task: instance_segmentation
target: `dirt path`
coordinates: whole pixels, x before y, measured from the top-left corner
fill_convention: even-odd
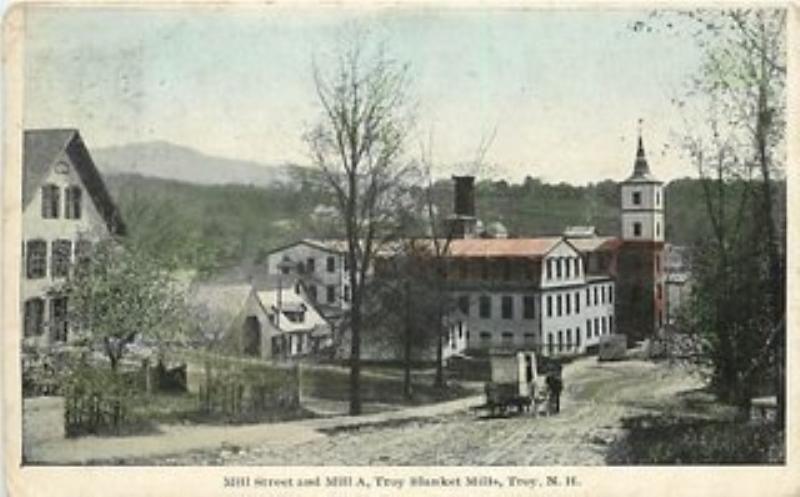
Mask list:
[[[135,459],[133,463],[144,464],[317,465],[603,465],[609,444],[622,433],[620,422],[623,417],[640,413],[673,402],[678,392],[698,388],[701,384],[681,370],[669,370],[667,366],[638,361],[614,363],[597,363],[595,359],[585,358],[570,365],[564,369],[565,388],[561,415],[536,418],[525,416],[496,419],[481,419],[467,408],[482,400],[473,398],[449,404],[447,409],[432,406],[416,411],[414,415],[399,412],[377,425],[359,427],[359,423],[317,428],[310,439],[283,440],[285,443],[255,443],[238,450],[203,450],[166,457]],[[285,432],[290,439],[294,434]]]

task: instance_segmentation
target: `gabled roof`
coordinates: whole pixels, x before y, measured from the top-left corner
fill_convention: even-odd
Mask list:
[[[25,131],[23,140],[22,201],[23,210],[30,203],[43,179],[54,165],[59,154],[65,152],[72,162],[92,201],[112,234],[123,235],[125,231],[125,226],[100,174],[95,165],[77,129],[36,129]]]
[[[541,238],[495,239],[457,239],[450,242],[449,251],[450,257],[506,257],[539,258],[543,257],[565,239],[561,237],[543,237]]]
[[[613,250],[619,247],[622,243],[620,239],[616,237],[608,237],[594,236],[596,237],[582,238],[568,238],[568,242],[576,248],[579,252],[584,253],[599,251],[606,251]]]

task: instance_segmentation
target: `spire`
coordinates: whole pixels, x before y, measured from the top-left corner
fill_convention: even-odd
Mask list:
[[[649,167],[646,158],[643,144],[642,133],[642,121],[641,117],[638,121],[638,143],[634,168],[633,177],[646,177],[650,175]]]

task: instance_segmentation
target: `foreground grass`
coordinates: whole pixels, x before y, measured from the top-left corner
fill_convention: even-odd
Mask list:
[[[772,424],[755,424],[738,418],[736,408],[719,402],[712,393],[705,389],[697,389],[679,393],[669,403],[658,405],[639,403],[649,412],[625,418],[621,422],[626,434],[611,446],[606,459],[611,465],[746,464],[783,464],[785,460],[785,432]]]

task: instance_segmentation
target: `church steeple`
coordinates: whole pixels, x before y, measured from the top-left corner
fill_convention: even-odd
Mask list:
[[[638,134],[638,141],[633,173],[628,180],[652,180],[656,179],[651,175],[644,148],[642,134],[642,119],[639,119],[637,128]]]

